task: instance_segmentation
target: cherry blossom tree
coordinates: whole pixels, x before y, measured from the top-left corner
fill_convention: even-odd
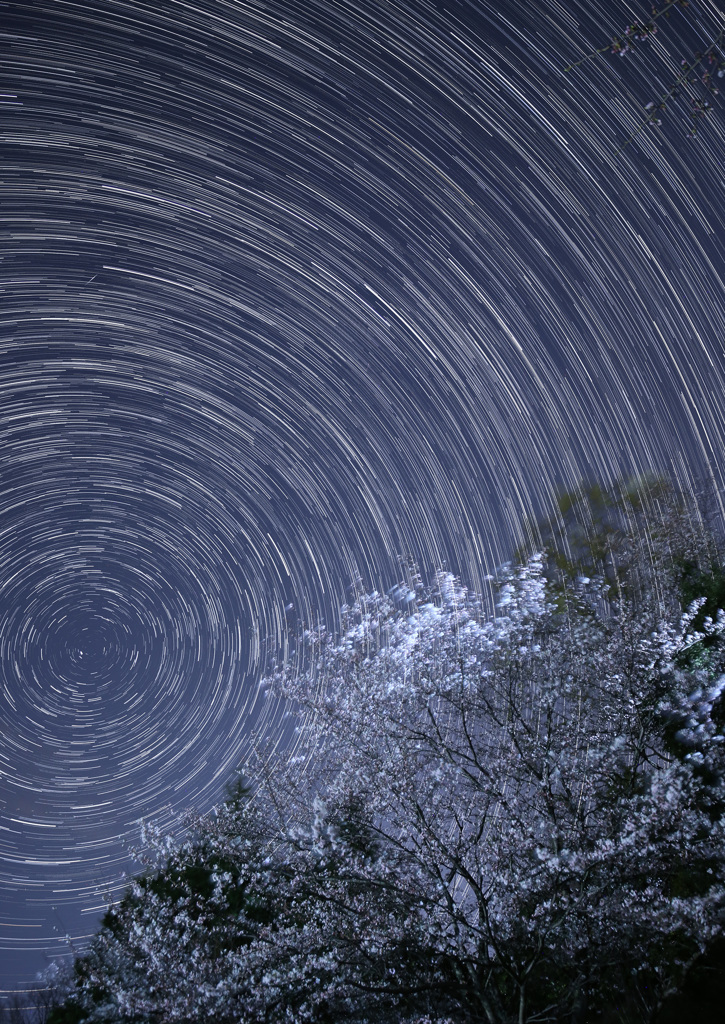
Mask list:
[[[496,612],[444,572],[428,590],[417,577],[387,594],[359,594],[342,612],[340,630],[306,632],[307,669],[280,664],[265,683],[298,720],[299,744],[286,759],[260,757],[245,770],[254,783],[251,797],[229,801],[215,815],[197,819],[183,843],[147,830],[146,843],[155,856],[78,963],[76,988],[67,1005],[75,1021],[399,1022],[517,1024],[551,1021],[588,1022],[619,993],[636,1002],[641,1021],[649,1021],[719,934],[725,918],[724,772],[722,614],[694,625],[704,601],[675,609],[675,601],[628,599],[626,586],[613,599],[603,576],[563,578],[554,594],[543,555],[503,569],[495,582]],[[694,656],[708,642],[708,658]]]
[[[725,681],[708,671],[677,668],[689,649],[724,627],[707,622],[703,634],[689,631],[697,604],[678,622],[664,623],[643,610],[635,616],[623,607],[612,618],[602,615],[600,585],[582,579],[570,592],[571,615],[549,604],[540,560],[533,560],[500,581],[499,615],[486,620],[478,603],[450,577],[441,577],[432,601],[409,594],[411,607],[402,613],[376,594],[355,604],[341,637],[311,636],[319,651],[314,672],[305,678],[278,676],[280,690],[313,713],[330,782],[328,801],[351,791],[363,794],[380,843],[397,851],[410,884],[418,888],[439,961],[452,969],[460,1018],[498,1022],[562,1018],[602,992],[624,986],[633,969],[647,987],[650,1013],[718,931],[723,897],[719,805],[721,735],[711,717]]]

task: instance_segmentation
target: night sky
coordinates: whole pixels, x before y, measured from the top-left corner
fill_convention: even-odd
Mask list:
[[[689,141],[686,102],[616,155],[647,101],[666,89],[686,48],[701,45],[718,12],[711,2],[676,11],[654,43],[625,59],[604,55],[567,74],[561,69],[650,8],[621,2],[357,0],[150,2],[46,2],[2,4],[0,331],[0,989],[13,989],[95,928],[107,893],[118,896],[141,817],[169,822],[184,808],[210,809],[253,744],[287,743],[281,711],[262,698],[258,680],[304,621],[333,618],[355,577],[387,590],[401,575],[398,558],[416,557],[426,575],[445,564],[474,588],[523,541],[522,523],[547,509],[556,488],[653,470],[669,471],[684,488],[703,478],[722,486],[725,279],[723,213],[725,106]]]

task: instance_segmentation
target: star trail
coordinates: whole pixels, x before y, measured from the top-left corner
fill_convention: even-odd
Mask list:
[[[388,589],[400,575],[399,558],[415,557],[426,574],[445,564],[475,587],[527,537],[523,523],[546,510],[557,487],[660,469],[688,488],[702,478],[722,487],[724,333],[723,194],[725,118],[715,111],[693,141],[680,111],[615,153],[640,120],[645,102],[666,89],[686,45],[696,45],[722,16],[711,2],[674,16],[654,41],[624,60],[604,55],[566,74],[562,69],[643,13],[623,2],[359,0],[182,3],[37,1],[2,5],[0,342],[0,989],[13,990],[94,930],[106,896],[119,895],[142,818],[170,822],[186,808],[209,809],[255,744],[289,745],[280,709],[266,702],[258,684],[273,652],[289,648],[300,623],[333,616],[355,577]]]

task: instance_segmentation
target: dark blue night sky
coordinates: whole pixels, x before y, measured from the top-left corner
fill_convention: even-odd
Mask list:
[[[474,587],[524,539],[523,521],[546,510],[557,487],[655,470],[670,472],[685,489],[703,478],[723,486],[725,279],[723,256],[725,117],[718,112],[688,141],[687,101],[617,154],[648,100],[667,87],[685,47],[701,44],[722,14],[708,1],[675,12],[654,43],[623,60],[606,54],[567,74],[562,68],[645,11],[622,2],[334,0],[169,3],[48,0],[2,6],[0,334],[0,989],[13,990],[94,929],[107,894],[118,895],[141,817],[169,822],[185,808],[209,809],[254,744],[288,744],[280,711],[261,698],[258,680],[303,621],[333,616],[354,577],[388,588],[400,575],[398,557],[415,556],[427,574],[445,563]]]

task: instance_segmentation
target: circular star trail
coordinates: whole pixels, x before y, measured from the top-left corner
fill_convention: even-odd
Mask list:
[[[722,487],[724,117],[716,113],[691,143],[682,112],[615,152],[636,127],[645,101],[665,90],[679,63],[678,46],[700,46],[719,10],[706,1],[690,15],[678,10],[650,47],[626,61],[602,56],[565,75],[563,67],[603,43],[634,16],[627,4],[389,0],[170,3],[38,0],[3,10],[0,368],[0,952],[2,989],[25,982],[72,937],[93,932],[105,890],[117,895],[141,817],[170,821],[184,808],[209,809],[255,744],[288,745],[280,710],[262,699],[258,680],[303,622],[333,616],[353,578],[388,588],[400,574],[398,558],[415,557],[425,573],[446,564],[475,587],[527,537],[525,523],[546,510],[556,488],[657,470],[671,473],[684,488],[703,477]]]

